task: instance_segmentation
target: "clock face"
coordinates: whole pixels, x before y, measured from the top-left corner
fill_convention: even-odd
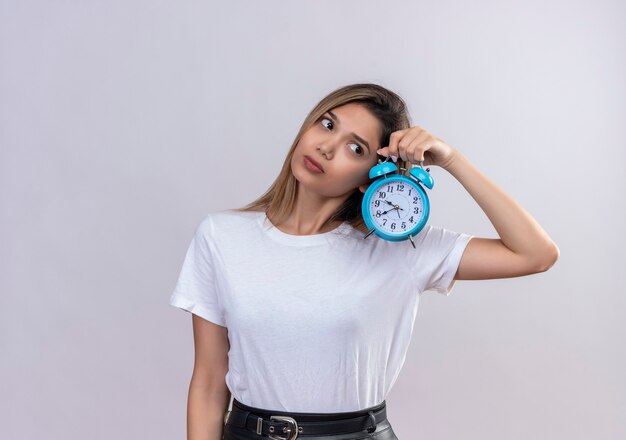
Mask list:
[[[377,228],[391,235],[400,235],[405,234],[411,230],[419,223],[423,216],[424,212],[424,200],[422,196],[422,192],[418,190],[417,184],[412,184],[404,180],[390,178],[384,180],[382,183],[372,194],[369,205],[369,211],[372,221],[376,224]]]

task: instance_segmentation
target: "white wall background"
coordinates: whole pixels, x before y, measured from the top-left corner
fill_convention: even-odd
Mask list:
[[[193,351],[190,315],[167,304],[194,228],[207,212],[243,205],[260,195],[274,179],[304,117],[316,102],[336,87],[355,82],[375,82],[398,92],[409,104],[413,121],[453,145],[532,214],[561,248],[561,258],[549,272],[513,279],[458,282],[451,296],[426,295],[421,302],[408,359],[387,401],[389,418],[399,439],[626,439],[626,307],[623,260],[625,212],[624,127],[626,112],[626,6],[620,1],[343,1],[4,1],[0,1],[0,402],[0,437],[4,439],[184,439],[187,389],[192,369]],[[481,236],[497,237],[494,227],[462,186],[441,168],[433,167],[432,223]],[[223,180],[234,176],[238,185],[224,192]]]

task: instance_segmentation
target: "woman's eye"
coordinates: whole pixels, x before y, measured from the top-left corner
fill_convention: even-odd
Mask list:
[[[363,149],[359,144],[353,143],[349,145],[352,145],[356,146],[359,150],[360,149],[361,152],[360,153],[356,153],[357,155],[362,156],[363,154]]]
[[[362,156],[364,153],[363,154],[363,149],[359,144],[353,143],[349,145],[353,145],[357,147],[362,152],[355,152],[358,156]],[[323,117],[322,120],[322,122],[327,129],[328,127],[324,122],[324,121],[328,121],[332,128],[332,122],[330,119]]]

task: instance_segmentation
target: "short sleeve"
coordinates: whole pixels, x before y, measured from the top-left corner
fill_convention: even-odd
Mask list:
[[[417,283],[420,293],[430,290],[449,296],[456,282],[454,277],[460,264],[461,258],[468,243],[475,236],[435,226],[428,226],[422,231],[423,237],[416,244],[417,257],[413,262],[418,266],[413,269],[417,276]]]
[[[220,304],[215,275],[214,260],[210,244],[212,230],[211,219],[208,215],[197,227],[187,250],[185,257],[175,288],[170,297],[170,305],[190,312],[221,326],[226,326],[224,316]]]

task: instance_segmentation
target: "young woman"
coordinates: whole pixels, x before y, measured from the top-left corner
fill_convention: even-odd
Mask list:
[[[398,440],[386,416],[386,397],[400,373],[409,344],[420,295],[429,289],[449,296],[455,281],[515,277],[546,271],[558,260],[559,248],[527,211],[477,169],[459,151],[419,126],[411,126],[404,101],[394,92],[375,84],[354,84],[337,89],[320,101],[306,118],[287,155],[279,176],[263,196],[245,207],[211,213],[201,221],[190,244],[170,304],[192,313],[195,359],[188,400],[188,438],[192,440],[277,439],[357,439]],[[415,248],[408,241],[392,242],[370,235],[361,215],[361,200],[369,184],[369,169],[390,155],[407,171],[415,164],[441,167],[453,175],[476,200],[498,232],[500,238],[481,238],[427,224],[414,238]]]

